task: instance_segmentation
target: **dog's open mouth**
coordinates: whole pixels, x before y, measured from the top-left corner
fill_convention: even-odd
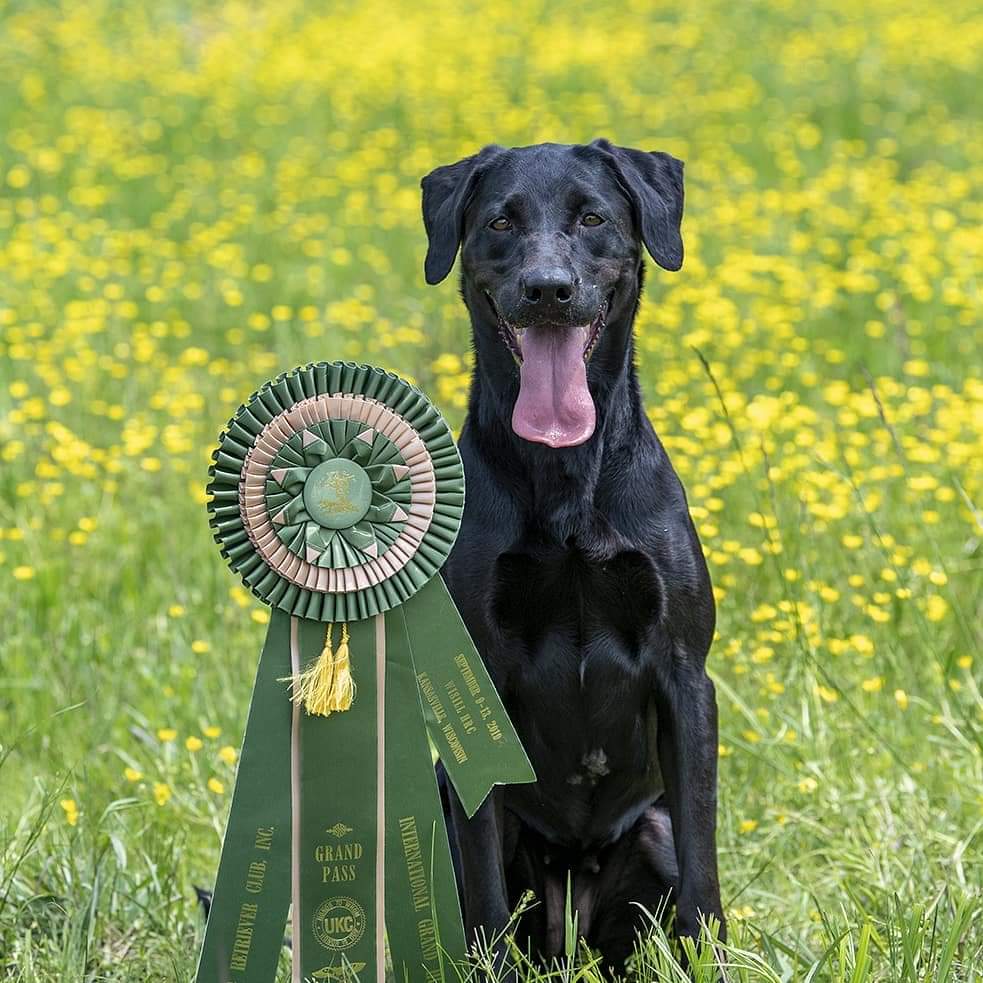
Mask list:
[[[583,360],[588,362],[606,325],[606,318],[613,300],[613,290],[598,310],[593,320],[588,325],[574,326],[565,326],[543,325],[550,330],[579,332],[583,342]],[[490,295],[486,291],[485,296],[491,310],[496,319],[500,336],[518,365],[523,363],[523,339],[530,328],[515,326],[502,316]]]
[[[520,390],[513,410],[512,425],[514,432],[524,439],[556,448],[576,446],[590,439],[596,424],[596,410],[587,384],[587,365],[603,332],[613,296],[607,297],[590,323],[582,325],[533,324],[522,327],[513,326],[499,313],[491,297],[486,295],[497,319],[500,334],[519,366]]]

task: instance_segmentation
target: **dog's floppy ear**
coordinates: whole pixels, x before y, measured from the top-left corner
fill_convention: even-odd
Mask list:
[[[449,165],[438,167],[421,180],[423,220],[428,238],[428,250],[425,262],[425,277],[428,284],[437,284],[447,277],[452,267],[463,236],[464,213],[477,185],[483,165],[502,148],[491,144],[476,154]]]
[[[648,152],[615,146],[605,139],[598,139],[589,145],[604,155],[633,206],[643,242],[653,259],[663,268],[670,271],[680,270],[683,259],[683,246],[680,228],[683,210],[683,162],[666,153],[656,151]]]

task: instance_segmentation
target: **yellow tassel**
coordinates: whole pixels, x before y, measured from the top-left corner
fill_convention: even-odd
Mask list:
[[[351,672],[349,646],[349,632],[347,624],[342,624],[341,639],[335,656],[333,682],[328,710],[343,711],[350,708],[355,697],[356,688]]]
[[[349,646],[349,633],[347,623],[341,626],[341,637],[337,650],[333,650],[333,625],[329,624],[326,631],[325,645],[319,657],[300,673],[290,678],[292,701],[303,706],[308,714],[325,716],[349,709],[355,697],[356,689],[351,673]]]

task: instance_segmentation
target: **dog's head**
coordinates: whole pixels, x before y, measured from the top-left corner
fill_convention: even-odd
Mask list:
[[[522,438],[556,448],[585,443],[595,430],[596,414],[587,375],[592,360],[625,358],[626,339],[608,339],[607,325],[618,323],[628,332],[640,290],[641,243],[663,269],[678,270],[682,263],[683,164],[668,154],[621,148],[601,139],[585,146],[547,144],[513,149],[491,146],[454,164],[439,167],[423,179],[423,216],[429,242],[425,266],[426,281],[434,285],[448,276],[460,247],[462,258],[462,293],[472,315],[479,351],[491,351],[494,361],[519,365],[519,390],[512,414],[512,429]]]

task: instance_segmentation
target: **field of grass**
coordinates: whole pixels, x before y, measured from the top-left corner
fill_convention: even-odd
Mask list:
[[[424,286],[419,176],[486,143],[584,142],[602,134],[623,145],[666,150],[687,161],[686,264],[678,275],[651,270],[636,339],[648,409],[686,485],[715,583],[719,634],[709,661],[721,706],[719,851],[736,981],[966,981],[983,979],[983,706],[980,644],[983,456],[983,106],[983,17],[973,0],[817,0],[486,4],[193,0],[10,0],[0,4],[0,626],[0,978],[22,982],[190,980],[202,929],[193,887],[213,879],[242,726],[267,614],[234,580],[209,535],[204,507],[207,459],[225,420],[258,383],[300,362],[340,358],[379,362],[423,385],[459,426],[469,377],[468,325],[453,282]],[[643,950],[639,978],[682,980],[658,935]],[[557,968],[556,980],[597,979],[591,960]]]

